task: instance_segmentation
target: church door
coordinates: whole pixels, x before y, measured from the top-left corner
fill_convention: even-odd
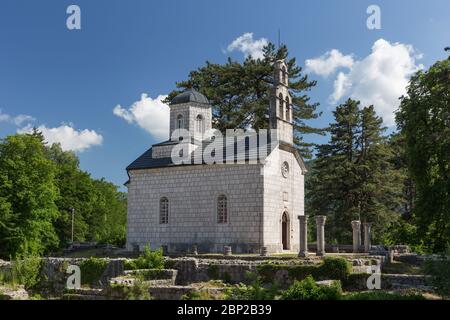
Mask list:
[[[289,250],[289,221],[288,216],[286,212],[284,212],[282,216],[282,244],[283,250]]]

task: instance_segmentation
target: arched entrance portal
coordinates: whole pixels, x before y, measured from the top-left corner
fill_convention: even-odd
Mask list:
[[[290,228],[289,221],[289,217],[287,213],[288,212],[284,212],[282,216],[282,246],[283,250],[288,250],[290,249],[289,238],[289,232]]]

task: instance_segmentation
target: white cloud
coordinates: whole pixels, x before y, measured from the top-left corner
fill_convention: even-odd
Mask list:
[[[422,55],[416,52],[412,46],[400,43],[391,43],[383,39],[378,39],[372,47],[372,52],[366,57],[360,60],[354,61],[348,71],[339,73],[334,82],[334,90],[330,97],[330,102],[335,104],[345,97],[349,97],[361,101],[362,106],[373,105],[378,114],[382,116],[385,125],[392,126],[396,123],[394,113],[399,104],[399,97],[406,94],[406,89],[410,76],[424,66],[417,64],[417,60],[421,59]]]
[[[50,145],[54,143],[61,143],[61,148],[65,151],[77,151],[82,152],[92,147],[92,146],[101,145],[103,141],[103,137],[99,134],[93,130],[78,130],[74,129],[72,125],[68,125],[62,124],[61,126],[53,128],[49,128],[44,125],[37,127],[38,130],[41,131],[45,139]],[[33,128],[30,124],[29,125],[17,131],[20,133],[31,132]]]
[[[17,126],[19,126],[26,122],[32,122],[36,119],[31,116],[22,114],[14,117],[8,114],[6,114],[2,113],[2,110],[0,108],[0,122],[6,122],[14,124]]]
[[[352,68],[354,61],[352,55],[344,55],[338,50],[332,49],[321,56],[317,58],[311,59],[307,59],[305,62],[306,69],[304,70],[309,73],[314,73],[321,76],[326,77],[335,72],[339,68]]]
[[[255,59],[263,59],[263,48],[268,44],[268,40],[265,38],[261,38],[257,40],[253,40],[253,33],[244,33],[244,34],[235,39],[231,44],[229,44],[226,51],[229,52],[235,51],[239,51],[243,53],[245,57],[251,56]]]
[[[141,100],[134,102],[128,109],[118,105],[114,108],[113,113],[117,116],[125,120],[131,124],[135,123],[156,138],[161,139],[167,139],[169,136],[169,122],[170,110],[167,104],[162,102],[168,95],[160,95],[154,99],[150,98],[147,94],[141,94]]]

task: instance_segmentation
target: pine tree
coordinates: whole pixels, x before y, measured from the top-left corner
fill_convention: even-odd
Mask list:
[[[310,81],[307,76],[302,74],[302,68],[297,65],[295,58],[288,58],[288,49],[284,45],[276,50],[274,44],[268,44],[264,49],[264,59],[247,58],[241,63],[229,58],[226,64],[215,64],[207,61],[206,65],[190,73],[188,79],[177,83],[178,90],[171,92],[165,102],[169,102],[173,97],[188,88],[194,88],[207,96],[213,107],[213,126],[223,132],[227,129],[246,128],[250,127],[256,129],[268,128],[270,91],[274,81],[274,71],[273,66],[274,62],[280,59],[285,59],[288,69],[290,91],[293,97],[292,101],[295,143],[305,158],[310,158],[312,144],[304,142],[303,135],[312,133],[323,134],[323,129],[313,128],[304,121],[314,119],[321,115],[316,110],[319,103],[311,103],[307,93],[316,85],[316,81]]]
[[[330,138],[329,143],[319,146],[317,156],[313,163],[313,169],[307,181],[308,195],[307,210],[310,215],[326,215],[329,238],[334,242],[345,243],[351,242],[351,220],[357,220],[374,223],[374,233],[378,239],[382,239],[389,227],[399,216],[396,212],[400,205],[402,181],[390,162],[393,156],[386,138],[383,134],[382,119],[376,116],[373,106],[359,108],[359,102],[350,99],[338,106],[334,112],[335,122],[329,126]]]

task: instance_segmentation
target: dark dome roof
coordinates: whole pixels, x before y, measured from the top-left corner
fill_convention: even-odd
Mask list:
[[[194,89],[189,89],[179,94],[171,100],[171,105],[193,102],[198,103],[205,104],[209,104],[209,102],[207,98],[202,94]]]

